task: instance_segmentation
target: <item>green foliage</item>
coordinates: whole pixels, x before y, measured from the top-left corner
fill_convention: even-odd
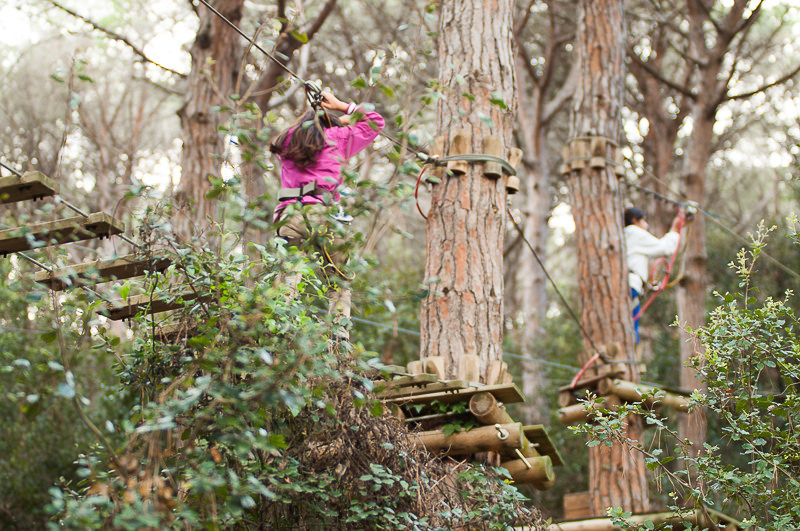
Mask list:
[[[705,348],[705,354],[692,359],[692,365],[706,386],[705,392],[695,392],[692,397],[692,408],[703,407],[718,422],[723,435],[720,441],[705,444],[698,457],[694,457],[690,442],[681,440],[662,418],[636,404],[626,404],[615,411],[601,410],[594,416],[598,423],[577,428],[593,436],[589,445],[620,442],[645,455],[647,466],[664,474],[671,487],[672,508],[678,513],[677,499],[681,498],[692,501],[701,511],[710,508],[736,513],[742,520],[743,528],[758,530],[794,529],[800,527],[800,512],[795,501],[800,488],[800,439],[796,431],[800,418],[800,380],[798,320],[790,304],[791,291],[783,299],[764,298],[758,301],[754,273],[767,241],[768,230],[762,224],[753,239],[752,250],[741,250],[730,266],[739,279],[737,290],[719,296],[720,305],[710,313],[708,324],[694,332]],[[650,448],[624,437],[623,418],[631,414],[643,415],[647,423],[654,426],[660,438],[674,441],[673,455],[668,455],[663,448]],[[670,463],[677,455],[681,458],[684,469],[673,472]]]
[[[212,295],[210,302],[199,302],[185,310],[185,322],[192,335],[172,344],[159,342],[154,322],[137,316],[132,352],[120,358],[119,372],[122,386],[137,399],[117,425],[121,441],[89,449],[76,463],[76,475],[51,492],[51,509],[56,517],[50,528],[80,529],[203,528],[211,529],[294,528],[324,528],[427,529],[456,526],[504,529],[513,522],[534,523],[539,514],[523,505],[524,497],[495,472],[461,464],[456,482],[445,482],[452,468],[416,446],[398,420],[388,415],[370,393],[380,364],[363,349],[333,339],[334,322],[315,306],[327,298],[328,280],[318,272],[319,256],[297,253],[278,238],[264,245],[253,245],[257,259],[233,252],[214,253],[203,249],[182,249],[168,239],[156,244],[171,250],[173,263],[162,280],[152,279],[148,288],[154,295],[170,293],[177,286]],[[302,276],[295,294],[286,279],[298,274]],[[452,497],[452,490],[468,493],[466,497]]]

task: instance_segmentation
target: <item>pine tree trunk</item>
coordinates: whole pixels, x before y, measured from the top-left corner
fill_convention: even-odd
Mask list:
[[[445,362],[447,376],[455,377],[459,358],[464,355],[479,355],[482,381],[486,380],[489,362],[502,360],[503,312],[503,249],[506,226],[506,176],[496,180],[484,177],[482,164],[470,163],[464,176],[443,177],[441,184],[434,185],[427,225],[427,250],[425,274],[430,291],[421,308],[421,357],[442,356]],[[473,0],[454,0],[442,3],[439,44],[439,86],[444,95],[437,105],[437,133],[446,136],[446,145],[451,144],[453,128],[463,128],[471,132],[471,145],[466,148],[472,153],[482,153],[482,139],[489,135],[499,136],[507,148],[511,146],[512,121],[516,102],[512,43],[512,0],[485,2]],[[490,99],[503,101],[507,108],[491,103]]]
[[[578,280],[582,326],[596,345],[618,343],[629,360],[633,360],[634,340],[623,240],[621,185],[611,165],[594,169],[588,163],[585,168],[571,171],[568,181],[575,220],[578,255]],[[624,84],[624,40],[623,3],[619,0],[581,0],[576,47],[581,76],[573,103],[571,139],[593,136],[604,137],[619,142]],[[589,449],[590,478],[589,487],[593,513],[600,516],[607,507],[620,507],[624,510],[639,513],[648,510],[648,500],[645,465],[641,454],[618,444],[608,447],[602,444]],[[642,441],[643,427],[640,419],[628,418],[626,429],[627,438]],[[613,146],[606,142],[604,158],[614,160]],[[638,382],[638,372],[630,364],[627,379]],[[586,342],[587,352],[592,347]]]
[[[220,164],[225,148],[225,138],[216,128],[227,119],[223,114],[211,108],[216,105],[225,105],[234,85],[240,62],[239,36],[223,21],[203,5],[195,7],[199,20],[199,26],[196,38],[190,49],[192,64],[186,102],[179,112],[183,142],[181,158],[181,179],[175,192],[175,202],[180,211],[175,217],[173,225],[177,234],[185,238],[205,230],[211,223],[219,221],[216,200],[205,198],[211,187],[209,176],[219,177]],[[211,4],[234,24],[240,23],[244,0],[217,0]]]

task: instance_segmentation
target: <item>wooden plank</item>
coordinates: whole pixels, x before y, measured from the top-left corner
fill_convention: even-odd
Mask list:
[[[101,238],[124,232],[124,224],[105,213],[91,213],[88,217],[78,216],[33,225],[29,227],[14,228],[0,231],[0,255],[40,248],[49,245],[55,245],[96,238]]]
[[[41,173],[36,171],[30,171],[25,173],[20,177],[14,176],[4,177],[0,178],[0,202],[5,204],[52,196],[58,192],[58,187],[56,183]]]
[[[515,384],[482,385],[476,386],[472,384],[468,387],[461,389],[428,393],[409,396],[383,398],[383,402],[389,402],[403,404],[426,403],[436,400],[442,403],[452,403],[464,401],[468,401],[474,394],[482,392],[487,392],[491,393],[500,401],[506,404],[524,402],[524,396]]]
[[[384,390],[376,394],[380,398],[396,398],[441,392],[454,392],[465,388],[471,385],[470,382],[459,380],[439,381],[435,375],[416,375],[413,377],[426,376],[434,376],[435,380],[414,384],[410,384],[401,388],[394,388],[390,385]]]
[[[564,461],[558,450],[550,438],[545,426],[541,425],[530,425],[522,427],[525,436],[535,447],[539,454],[550,456],[553,466],[564,466]]]
[[[197,329],[196,325],[192,323],[175,323],[161,326],[155,331],[155,340],[164,343],[172,343],[184,338],[192,337],[196,333]]]
[[[115,280],[121,280],[143,275],[147,272],[161,272],[170,265],[171,261],[165,258],[145,258],[140,255],[131,254],[117,259],[103,260],[79,264],[50,272],[45,271],[36,273],[34,277],[35,281],[49,286],[52,291],[60,291],[73,286],[93,284]]]
[[[192,292],[186,292],[178,295],[162,298],[155,298],[151,300],[151,296],[147,294],[132,296],[125,300],[112,301],[105,304],[101,309],[101,313],[112,320],[120,320],[133,317],[141,312],[147,315],[156,313],[184,308],[189,303],[206,301],[211,299],[211,295],[203,295],[199,296]]]
[[[564,518],[567,520],[579,520],[596,516],[591,512],[590,494],[587,490],[583,492],[563,494],[563,506]]]

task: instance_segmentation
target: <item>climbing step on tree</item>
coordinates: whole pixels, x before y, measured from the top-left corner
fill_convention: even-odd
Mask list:
[[[93,213],[86,217],[78,216],[47,222],[35,224],[27,227],[18,227],[0,231],[0,255],[6,255],[12,253],[41,248],[50,245],[58,245],[97,238],[104,238],[124,232],[124,223],[102,212]]]
[[[200,294],[189,291],[178,294],[161,294],[154,296],[147,294],[135,295],[123,300],[110,301],[100,308],[100,312],[111,320],[119,320],[131,318],[140,313],[147,315],[184,308],[190,303],[207,302],[213,297],[209,294]]]

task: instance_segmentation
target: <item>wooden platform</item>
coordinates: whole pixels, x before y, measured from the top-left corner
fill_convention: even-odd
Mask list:
[[[179,295],[177,294],[166,298],[163,294],[156,298],[152,298],[148,294],[132,296],[126,300],[112,301],[105,304],[100,310],[102,314],[112,320],[120,320],[132,317],[140,313],[147,315],[167,311],[180,309],[185,307],[189,303],[206,301],[211,299],[210,295],[198,295],[192,292],[186,292]]]
[[[58,192],[58,187],[56,183],[41,173],[36,171],[25,172],[21,177],[14,176],[4,177],[0,178],[0,202],[5,204],[52,196]]]
[[[0,255],[40,248],[49,245],[56,245],[118,234],[124,232],[124,223],[111,217],[107,214],[101,212],[91,214],[87,217],[78,216],[37,224],[27,227],[14,228],[0,231]]]
[[[163,258],[144,258],[139,255],[131,254],[120,258],[108,260],[101,260],[79,264],[50,272],[45,271],[36,273],[34,277],[35,282],[47,285],[52,291],[60,291],[70,287],[131,278],[143,275],[149,272],[160,272],[167,268],[171,263],[169,259]]]
[[[546,428],[542,425],[528,425],[523,428],[524,434],[540,455],[550,456],[553,466],[562,466],[565,464],[563,459],[547,433]]]
[[[524,397],[519,389],[514,384],[480,385],[470,383],[465,385],[465,382],[457,381],[441,381],[443,385],[431,384],[438,386],[426,391],[427,387],[418,389],[413,388],[408,390],[403,389],[391,390],[385,393],[379,393],[378,397],[387,403],[395,403],[399,405],[419,403],[428,403],[435,400],[441,403],[451,403],[467,401],[476,393],[487,392],[491,393],[500,401],[506,404],[524,402]]]

